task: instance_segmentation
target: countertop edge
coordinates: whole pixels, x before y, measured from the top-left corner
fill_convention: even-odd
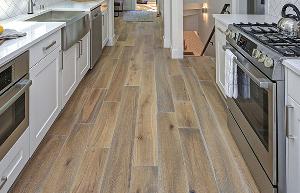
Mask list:
[[[300,76],[300,59],[286,59],[288,60],[284,60],[283,63],[284,66],[289,69],[296,73],[296,74]]]

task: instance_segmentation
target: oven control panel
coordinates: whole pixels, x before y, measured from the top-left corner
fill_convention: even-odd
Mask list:
[[[257,45],[246,37],[240,34],[238,38],[237,39],[237,45],[240,47],[247,53],[259,62],[263,64],[265,67],[269,68],[273,67],[274,63],[273,59],[269,57],[264,53],[260,50],[259,50]]]
[[[6,88],[6,87],[12,83],[12,66],[9,67],[1,72],[0,73],[0,94],[2,90]]]

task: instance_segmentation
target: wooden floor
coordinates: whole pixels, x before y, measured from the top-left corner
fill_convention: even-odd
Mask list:
[[[22,173],[13,187],[10,193],[257,193],[257,188],[238,150],[228,129],[224,104],[215,86],[215,65],[209,57],[193,57],[182,60],[172,60],[168,49],[162,49],[162,25],[160,21],[139,23],[125,23],[120,16],[116,21],[116,32],[120,38],[115,47],[104,48],[103,57],[93,70],[89,72],[77,89],[69,102]]]

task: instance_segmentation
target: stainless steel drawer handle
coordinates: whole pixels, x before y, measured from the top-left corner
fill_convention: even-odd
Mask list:
[[[54,41],[52,43],[47,46],[43,48],[43,51],[47,51],[49,49],[57,43],[58,42]]]
[[[32,85],[32,81],[30,80],[25,80],[21,81],[11,88],[13,96],[8,99],[4,102],[2,106],[0,106],[0,115],[2,115],[11,105],[15,103],[20,96]],[[1,96],[5,99],[6,94],[5,94]],[[6,93],[10,96],[11,93]],[[7,92],[9,92],[8,90]],[[1,101],[1,97],[0,99]]]
[[[295,139],[295,137],[293,133],[293,129],[291,124],[290,124],[292,121],[292,112],[294,109],[294,107],[290,105],[286,106],[286,134],[287,138],[291,139]]]
[[[2,177],[1,179],[0,186],[0,190],[3,188],[6,183],[8,179],[7,177]]]

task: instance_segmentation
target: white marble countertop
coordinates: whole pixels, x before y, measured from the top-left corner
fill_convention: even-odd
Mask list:
[[[238,14],[214,14],[213,17],[217,20],[225,25],[231,25],[229,24],[244,22],[244,23],[249,22],[257,22],[264,23],[262,22],[273,23],[277,23],[278,21],[279,20],[274,17],[266,15],[256,15]]]
[[[28,34],[24,37],[19,38],[12,40],[8,40],[3,43],[0,47],[0,67],[20,54],[27,50],[32,46],[42,40],[46,38],[46,37],[59,30],[64,26],[65,26],[65,23],[59,22],[53,22],[49,23],[45,22],[44,23],[34,22],[12,21],[14,22],[5,23],[3,28],[10,29],[14,29],[21,32],[25,32]]]
[[[288,59],[283,61],[283,65],[293,71],[298,75],[300,76],[300,59]]]
[[[85,2],[79,2],[67,0],[62,2],[61,2],[48,7],[44,10],[35,10],[35,14],[29,15],[28,14],[20,15],[16,17],[5,20],[0,22],[4,27],[6,29],[14,29],[21,32],[25,32],[28,34],[24,37],[18,38],[19,39],[9,40],[3,43],[0,47],[0,67],[17,56],[23,52],[27,50],[32,46],[63,27],[66,25],[64,22],[29,22],[25,21],[25,20],[41,14],[52,10],[79,11],[90,11],[100,5],[100,4],[106,0],[96,0]]]
[[[51,9],[56,10],[75,11],[90,11],[97,7],[98,6],[103,2],[106,0],[96,0],[83,2],[73,1],[67,0],[53,5],[47,8]]]

